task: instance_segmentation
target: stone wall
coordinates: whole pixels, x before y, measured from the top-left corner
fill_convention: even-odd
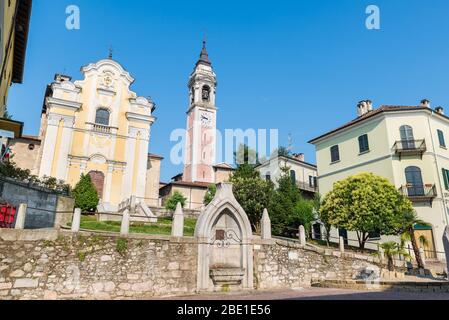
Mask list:
[[[71,213],[74,209],[74,201],[71,197],[66,197],[50,190],[44,188],[29,186],[28,184],[9,179],[3,177],[0,180],[0,199],[9,203],[18,208],[20,204],[27,204],[28,208],[26,213],[25,228],[28,229],[53,228],[57,223],[70,221]],[[59,211],[61,216],[56,216]]]
[[[55,241],[14,242],[0,241],[0,299],[123,299],[137,297],[183,293],[193,293],[196,288],[196,275],[197,261],[196,246],[191,244],[186,238],[181,242],[172,242],[168,239],[151,239],[147,237],[136,237],[126,240],[110,235],[104,236],[87,234],[75,236],[70,233],[63,232]]]
[[[0,230],[0,300],[5,299],[127,299],[169,295],[182,295],[195,293],[197,288],[198,242],[193,238],[177,238],[157,236],[133,235],[126,239],[120,238],[115,234],[82,232],[76,235],[64,230]],[[312,282],[327,279],[353,279],[367,267],[376,265],[373,257],[355,256],[351,254],[341,257],[337,253],[312,247],[302,248],[297,244],[280,240],[271,240],[265,241],[255,239],[254,248],[254,287],[258,289],[291,288],[310,286]]]
[[[367,267],[372,268],[377,268],[377,258],[359,255],[349,254],[342,254],[329,250],[325,250],[309,246],[303,248],[294,242],[279,240],[275,240],[275,244],[266,244],[256,245],[254,255],[255,279],[256,287],[260,289],[277,288],[296,288],[304,286],[310,286],[312,282],[327,279],[354,279],[362,276]]]

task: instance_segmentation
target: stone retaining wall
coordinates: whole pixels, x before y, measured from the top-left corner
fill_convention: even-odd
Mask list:
[[[155,236],[133,235],[126,239],[121,238],[114,234],[81,232],[77,235],[62,230],[57,233],[50,230],[40,232],[23,230],[14,237],[15,230],[0,230],[0,299],[125,299],[157,296],[195,293],[197,286],[198,244],[194,238],[176,238]],[[256,289],[288,288],[310,286],[313,279],[350,279],[366,267],[374,265],[372,258],[338,257],[331,252],[325,252],[311,247],[301,248],[293,243],[277,240],[262,241],[256,239],[254,246],[254,283]]]
[[[182,242],[172,242],[168,239],[154,239],[134,237],[127,240],[112,236],[84,235],[73,236],[69,233],[64,233],[54,241],[16,242],[0,241],[0,299],[123,299],[136,297],[182,293],[192,293],[196,290],[197,247],[186,240]]]
[[[296,288],[304,286],[310,286],[313,281],[329,279],[352,279],[359,278],[367,268],[378,268],[378,260],[373,257],[363,256],[356,256],[352,254],[342,254],[328,250],[324,250],[308,246],[304,249],[299,245],[292,242],[280,240],[275,240],[276,245],[270,245],[264,244],[256,246],[254,256],[255,275],[257,287],[261,289],[278,288]]]

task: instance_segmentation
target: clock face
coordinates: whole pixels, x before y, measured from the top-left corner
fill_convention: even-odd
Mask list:
[[[212,126],[213,122],[213,117],[212,113],[206,112],[202,112],[200,115],[201,123],[203,126],[207,126],[208,127]]]

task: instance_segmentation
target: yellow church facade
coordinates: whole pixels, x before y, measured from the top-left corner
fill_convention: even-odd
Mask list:
[[[41,123],[41,146],[36,164],[39,177],[50,176],[65,181],[74,187],[82,174],[89,174],[92,178],[101,199],[101,209],[113,212],[117,210],[120,203],[134,196],[140,199],[151,196],[158,197],[156,189],[153,195],[147,188],[147,175],[151,175],[148,169],[150,160],[148,151],[152,124],[156,121],[152,114],[156,106],[149,98],[141,97],[129,89],[134,79],[120,64],[111,59],[105,59],[81,68],[85,79],[73,82],[69,76],[57,75],[54,82],[47,87]]]

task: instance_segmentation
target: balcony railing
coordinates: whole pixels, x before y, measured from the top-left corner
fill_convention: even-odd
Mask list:
[[[432,203],[433,199],[437,197],[437,191],[436,186],[431,184],[426,184],[428,185],[408,185],[402,186],[399,190],[404,196],[408,197],[411,201],[416,202],[430,201],[430,203]]]
[[[421,156],[427,151],[427,147],[424,139],[422,140],[404,140],[398,141],[394,144],[393,149],[395,153],[401,157],[404,155],[421,155]]]
[[[90,129],[91,131],[103,134],[111,134],[114,128],[112,127],[99,124],[93,123],[85,123],[90,126]]]
[[[297,185],[300,190],[311,192],[318,192],[318,186],[311,186],[310,183],[305,182],[297,181]]]

